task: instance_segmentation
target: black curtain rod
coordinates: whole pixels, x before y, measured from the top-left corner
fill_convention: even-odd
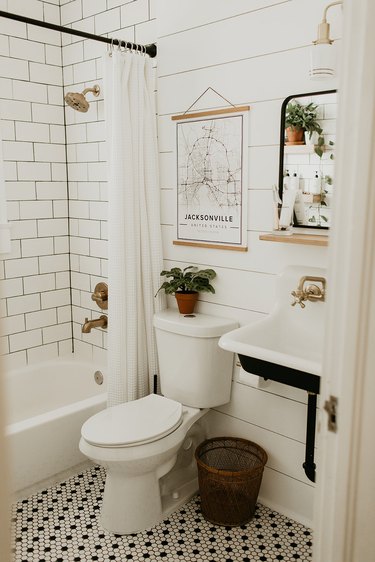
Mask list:
[[[135,44],[124,40],[113,38],[109,38],[61,26],[46,22],[44,22],[19,15],[3,11],[0,11],[0,17],[4,17],[10,19],[37,26],[72,35],[113,45],[120,45],[141,52],[145,51],[152,59],[157,55],[157,49],[156,44],[143,45]]]

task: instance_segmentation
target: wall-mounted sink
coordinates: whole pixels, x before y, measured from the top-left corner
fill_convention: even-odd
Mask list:
[[[276,284],[276,303],[272,313],[265,319],[229,332],[220,338],[219,346],[226,350],[237,353],[244,370],[253,374],[308,391],[306,442],[304,469],[307,477],[314,482],[316,466],[314,462],[315,430],[317,397],[319,393],[324,339],[325,315],[325,270],[316,268],[289,266],[278,278]]]
[[[325,310],[325,301],[318,299],[312,302],[306,301],[304,309],[298,304],[291,306],[293,300],[291,293],[295,291],[301,278],[305,276],[325,278],[325,270],[316,268],[291,266],[287,268],[277,279],[276,292],[276,304],[272,312],[267,318],[227,333],[220,338],[219,346],[226,350],[237,353],[244,369],[254,374],[313,392],[318,393],[324,340]],[[312,281],[306,281],[304,287],[316,283]],[[316,282],[317,286],[321,287],[322,283]]]

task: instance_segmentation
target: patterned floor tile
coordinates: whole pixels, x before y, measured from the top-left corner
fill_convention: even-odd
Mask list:
[[[95,467],[13,505],[12,517],[13,535],[13,562],[115,562],[150,562],[157,561],[176,562],[180,561],[227,562],[311,561],[312,537],[309,529],[259,504],[254,517],[249,524],[238,527],[226,527],[216,526],[206,521],[201,514],[199,497],[194,498],[181,509],[150,530],[127,536],[112,535],[101,528],[98,519],[104,484],[105,473],[101,468]]]

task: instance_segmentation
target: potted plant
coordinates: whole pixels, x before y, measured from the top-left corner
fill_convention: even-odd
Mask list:
[[[286,110],[285,124],[287,139],[286,145],[299,145],[304,144],[304,135],[306,131],[308,139],[311,139],[314,132],[321,136],[322,129],[317,120],[317,108],[319,107],[311,102],[309,104],[305,105],[300,104],[296,99],[292,102],[288,103]]]
[[[164,290],[166,294],[175,294],[179,310],[181,314],[192,314],[197,301],[199,292],[208,292],[215,293],[215,289],[209,282],[216,277],[216,272],[211,269],[198,270],[196,266],[189,266],[183,269],[175,267],[170,270],[164,270],[159,274],[167,278],[160,287],[158,291]]]

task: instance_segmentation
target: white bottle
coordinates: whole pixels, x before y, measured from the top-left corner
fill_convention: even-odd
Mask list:
[[[282,230],[289,228],[292,223],[294,205],[297,192],[296,190],[289,189],[283,193],[283,199],[281,213],[279,221],[279,225]]]
[[[318,174],[318,172],[317,171],[314,178],[310,183],[310,193],[316,195],[320,194],[321,192],[321,179]]]
[[[284,176],[283,184],[283,188],[284,190],[288,190],[289,189],[290,179],[289,170],[286,170],[286,172]]]
[[[289,189],[293,190],[294,191],[298,191],[299,189],[300,180],[296,173],[296,171],[290,179],[289,185]]]

